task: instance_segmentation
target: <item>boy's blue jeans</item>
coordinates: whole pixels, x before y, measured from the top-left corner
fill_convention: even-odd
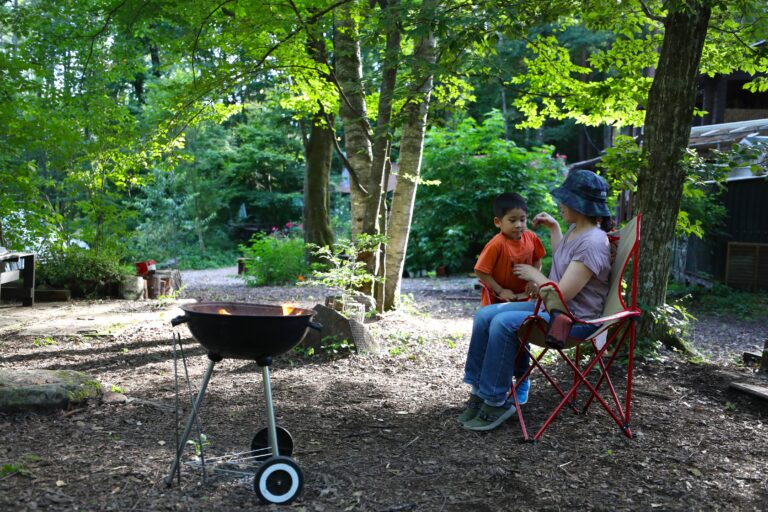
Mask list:
[[[491,304],[480,309],[474,318],[472,334],[465,367],[464,382],[477,389],[477,395],[492,404],[503,402],[511,386],[513,374],[518,377],[522,376],[531,364],[527,354],[523,353],[515,366],[515,360],[519,343],[517,332],[526,317],[532,314],[535,306],[535,301]],[[598,326],[575,324],[571,330],[570,336],[585,338],[596,330]],[[548,321],[550,316],[542,309],[538,315]]]

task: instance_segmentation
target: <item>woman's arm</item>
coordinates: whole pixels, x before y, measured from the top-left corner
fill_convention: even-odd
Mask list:
[[[563,297],[566,302],[576,296],[589,281],[594,273],[585,265],[578,261],[572,261],[567,267],[565,272],[560,280],[557,284]],[[514,266],[513,273],[521,279],[534,283],[538,286],[551,281],[532,265],[518,264]]]
[[[535,228],[542,225],[549,229],[550,233],[551,246],[553,253],[563,237],[559,223],[549,214],[542,212],[535,216],[532,221],[532,227]]]

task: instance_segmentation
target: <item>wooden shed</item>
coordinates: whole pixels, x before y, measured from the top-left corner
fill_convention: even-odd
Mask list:
[[[706,235],[704,239],[690,238],[685,247],[678,246],[675,257],[678,262],[684,261],[684,278],[691,281],[707,281],[712,279],[737,289],[753,291],[760,290],[768,290],[768,176],[730,178],[720,198],[727,211],[727,215],[724,226],[720,232]]]

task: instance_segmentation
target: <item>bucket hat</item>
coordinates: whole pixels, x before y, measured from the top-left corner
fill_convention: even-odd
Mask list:
[[[585,170],[577,170],[569,173],[563,184],[550,192],[552,196],[569,208],[589,217],[610,217],[611,213],[606,203],[608,188],[606,180],[593,172]]]

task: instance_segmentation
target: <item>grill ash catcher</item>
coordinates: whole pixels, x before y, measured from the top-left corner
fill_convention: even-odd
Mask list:
[[[184,461],[188,465],[200,467],[204,481],[208,471],[244,477],[253,477],[254,490],[261,502],[272,504],[288,504],[298,496],[303,486],[303,474],[299,466],[290,456],[293,450],[293,441],[289,431],[276,425],[272,397],[269,368],[273,358],[290,350],[301,342],[309,328],[320,329],[321,325],[311,320],[316,311],[291,307],[242,303],[213,302],[188,304],[181,307],[184,314],[173,319],[171,323],[175,326],[186,323],[195,340],[206,349],[209,362],[196,398],[190,392],[192,407],[183,432],[177,443],[175,456],[164,482],[171,487],[175,474],[180,472],[181,459],[193,428],[197,424],[200,443],[196,445],[200,456],[198,460]],[[242,359],[256,361],[262,372],[267,421],[267,427],[256,432],[249,451],[217,457],[205,458],[204,441],[197,418],[204,395],[215,365],[225,358]],[[176,359],[176,337],[174,337],[174,363]],[[179,394],[177,377],[177,401]]]

